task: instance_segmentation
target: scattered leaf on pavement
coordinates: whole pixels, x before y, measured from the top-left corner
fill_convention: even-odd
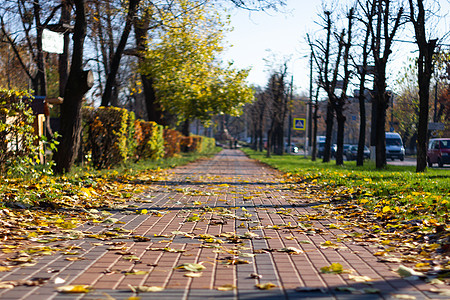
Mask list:
[[[59,292],[62,293],[87,293],[90,291],[91,287],[88,285],[65,285],[67,286],[62,286],[54,288]]]
[[[267,283],[262,283],[254,285],[259,289],[264,290],[268,290],[276,287],[278,286],[270,282]]]
[[[129,285],[130,289],[134,292],[136,293],[143,292],[159,292],[164,290],[164,287],[158,286],[147,286],[143,285],[139,286],[135,286]]]

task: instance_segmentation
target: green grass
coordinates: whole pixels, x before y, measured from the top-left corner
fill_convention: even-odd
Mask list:
[[[355,199],[361,205],[376,212],[385,211],[392,211],[406,219],[419,218],[434,218],[442,220],[448,218],[448,210],[450,206],[450,174],[449,170],[428,169],[426,173],[415,173],[415,166],[396,166],[388,165],[384,170],[377,170],[373,162],[367,162],[361,167],[356,166],[356,162],[345,162],[343,166],[337,166],[334,161],[323,163],[320,159],[314,162],[302,156],[288,155],[279,156],[273,155],[268,159],[265,153],[258,152],[248,149],[243,149],[249,156],[267,164],[287,174],[290,179],[299,182],[307,182],[317,185],[323,190],[339,189],[338,197]]]

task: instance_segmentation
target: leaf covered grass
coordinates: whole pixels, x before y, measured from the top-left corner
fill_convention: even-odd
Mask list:
[[[450,274],[450,263],[448,259],[450,252],[450,226],[448,220],[448,214],[450,198],[450,189],[449,170],[438,170],[432,169],[425,173],[415,173],[414,168],[388,165],[384,170],[377,170],[374,164],[369,162],[362,167],[357,167],[355,162],[347,162],[342,166],[337,166],[334,161],[325,164],[320,160],[313,162],[307,158],[292,155],[266,157],[266,154],[247,149],[243,150],[251,157],[282,171],[286,188],[297,194],[299,199],[291,202],[293,206],[310,207],[315,212],[306,216],[302,219],[333,220],[337,223],[329,223],[329,230],[346,230],[336,241],[349,241],[378,248],[374,255],[382,262],[396,264],[405,264],[417,271],[426,272],[427,280],[448,281]],[[333,265],[323,270],[328,271],[333,270]],[[332,246],[332,242],[320,245],[323,246]]]
[[[5,207],[20,208],[30,208],[34,207],[49,208],[56,208],[60,205],[67,205],[71,207],[72,203],[67,203],[69,198],[80,201],[84,198],[88,201],[102,194],[109,194],[118,198],[129,198],[136,193],[143,192],[138,188],[140,184],[154,180],[163,175],[163,170],[183,165],[196,160],[213,155],[219,151],[217,148],[214,153],[204,153],[200,154],[192,153],[188,153],[171,158],[165,159],[140,161],[137,163],[123,163],[111,169],[97,170],[88,164],[84,165],[74,166],[71,172],[62,176],[44,175],[40,176],[13,178],[6,178],[0,177],[0,209]],[[134,183],[134,188],[130,186],[126,188],[125,184]],[[91,206],[96,206],[95,201],[91,202]],[[97,203],[99,206],[104,204]]]
[[[127,200],[142,201],[138,196],[149,187],[148,183],[158,180],[167,180],[164,169],[185,164],[214,154],[203,153],[201,154],[187,154],[171,159],[152,161],[143,161],[136,164],[125,164],[109,170],[95,170],[89,165],[74,167],[72,172],[63,176],[46,175],[15,178],[6,178],[0,177],[0,234],[3,244],[0,249],[4,253],[14,254],[29,242],[45,244],[49,242],[80,238],[84,235],[74,229],[85,222],[105,223],[111,215],[110,211],[115,209],[136,210],[136,207],[127,203]]]
[[[343,166],[337,166],[334,161],[323,163],[320,159],[314,162],[301,156],[289,155],[278,156],[274,155],[269,158],[263,153],[245,149],[244,151],[251,157],[271,166],[285,173],[286,180],[296,182],[308,183],[314,185],[322,191],[327,192],[331,200],[351,200],[364,208],[373,212],[379,217],[390,218],[394,217],[398,220],[410,220],[417,219],[438,222],[447,222],[450,205],[450,171],[443,169],[429,169],[424,173],[415,173],[415,166],[398,166],[388,165],[384,170],[377,170],[373,162],[366,162],[363,167],[356,166],[355,162],[345,162]]]

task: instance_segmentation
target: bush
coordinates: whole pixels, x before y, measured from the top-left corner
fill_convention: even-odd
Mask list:
[[[183,136],[181,140],[181,151],[186,152],[206,153],[211,152],[214,150],[215,146],[215,140],[216,139],[203,136],[193,135],[187,137]]]
[[[135,155],[137,145],[135,137],[135,121],[136,123],[135,113],[130,111],[129,113],[128,111],[127,130],[127,140],[126,144],[127,152],[127,157],[129,158]]]
[[[164,148],[163,127],[155,122],[151,122],[140,120],[136,120],[135,125],[135,130],[136,150],[135,152],[136,156],[136,160],[143,159],[148,159],[157,160],[164,157]]]
[[[125,109],[114,107],[102,107],[95,109],[87,107],[83,109],[83,118],[86,126],[84,130],[85,136],[84,141],[86,150],[91,151],[93,166],[98,169],[108,168],[122,162],[127,159],[129,152],[127,147],[130,143],[129,138],[129,128],[128,124],[130,119],[129,112]]]
[[[208,153],[212,152],[215,148],[216,146],[216,142],[214,138],[208,137],[203,137],[202,142],[202,150],[200,150],[204,153]]]
[[[32,96],[27,91],[19,91],[0,89],[0,171],[2,175],[11,176],[19,176],[28,175],[35,172],[34,165],[39,162],[39,153],[38,138],[35,134],[33,124],[35,118],[30,105]]]
[[[183,137],[181,133],[175,130],[167,128],[165,128],[164,131],[164,142],[165,156],[163,157],[167,158],[174,157],[179,154],[181,150],[180,145],[182,137]]]
[[[189,152],[194,152],[195,150],[196,144],[195,144],[193,136],[182,136],[180,142],[180,147],[181,151],[186,153]]]
[[[196,135],[185,137],[179,132],[175,130],[166,128],[154,122],[150,122],[142,120],[136,120],[133,112],[129,112],[124,109],[113,107],[101,107],[97,109],[90,107],[83,107],[82,111],[83,115],[83,141],[84,155],[91,152],[92,156],[92,163],[96,169],[108,168],[123,161],[132,157],[137,161],[143,159],[157,160],[163,158],[170,158],[176,156],[181,152],[206,153],[212,152],[215,147],[215,139]]]

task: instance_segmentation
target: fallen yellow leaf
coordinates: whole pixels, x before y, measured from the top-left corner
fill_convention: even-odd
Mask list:
[[[198,272],[199,273],[192,272],[184,274],[184,277],[188,277],[193,278],[201,277],[202,275],[202,273]]]
[[[156,286],[133,286],[129,285],[130,289],[134,292],[159,292],[164,290],[164,287]]]
[[[216,288],[217,290],[222,291],[230,291],[236,289],[236,286],[231,284],[227,284]]]
[[[351,275],[350,273],[349,278],[349,279],[354,281],[357,282],[368,282],[373,280],[369,277],[367,276],[363,276]]]
[[[277,287],[278,286],[270,282],[262,284],[257,284],[255,285],[258,289],[267,290]]]
[[[54,288],[59,292],[62,293],[87,293],[90,291],[91,287],[88,285],[69,285],[65,286],[62,286]]]

